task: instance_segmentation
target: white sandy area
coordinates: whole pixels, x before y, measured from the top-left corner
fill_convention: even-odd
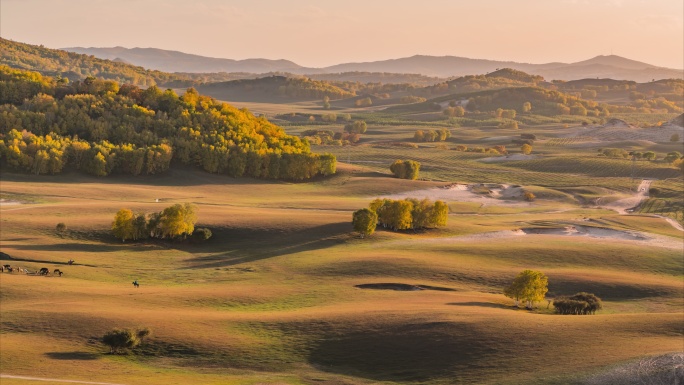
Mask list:
[[[447,202],[470,202],[479,203],[483,206],[488,205],[514,207],[530,207],[533,203],[513,200],[499,199],[497,198],[519,198],[522,194],[522,188],[505,185],[491,185],[496,187],[491,187],[488,194],[476,194],[471,191],[474,185],[458,184],[454,184],[447,186],[406,192],[382,196],[381,198],[392,199],[404,199],[409,198],[437,200],[441,200]]]
[[[631,197],[623,199],[618,200],[607,204],[602,207],[609,209],[614,210],[620,214],[627,214],[629,209],[631,209],[637,206],[644,200],[649,197],[649,191],[652,180],[643,180],[638,187],[635,195]]]
[[[1,199],[0,200],[0,206],[10,206],[23,204],[21,202],[13,200]]]
[[[433,242],[438,243],[484,241],[498,239],[505,239],[522,237],[529,238],[533,243],[535,238],[540,242],[544,242],[544,237],[555,236],[582,237],[588,238],[612,240],[618,240],[623,242],[648,246],[659,247],[671,249],[684,250],[684,239],[651,234],[635,231],[624,231],[605,228],[586,226],[567,226],[556,228],[529,228],[488,232],[477,234],[439,238],[425,239],[421,242]]]

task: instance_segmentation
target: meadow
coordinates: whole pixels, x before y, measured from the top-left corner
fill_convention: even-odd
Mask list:
[[[397,233],[381,230],[363,240],[351,231],[351,213],[380,195],[417,194],[455,180],[466,182],[488,174],[485,162],[473,175],[452,170],[452,164],[478,162],[470,153],[426,149],[425,154],[450,154],[453,158],[424,157],[431,180],[406,181],[393,178],[379,166],[357,162],[363,155],[353,153],[352,165],[340,164],[338,175],[303,184],[232,178],[176,168],[161,176],[99,178],[70,173],[55,178],[2,173],[1,251],[14,258],[5,263],[35,271],[42,267],[63,270],[64,277],[0,273],[2,316],[0,368],[3,375],[128,384],[346,384],[401,383],[449,384],[468,383],[555,384],[584,383],[617,365],[681,350],[682,306],[681,233],[660,218],[640,215],[621,216],[599,207],[546,199],[516,207],[452,202],[448,227],[430,231]],[[198,206],[198,226],[210,228],[214,235],[207,243],[159,242],[121,243],[109,233],[114,214],[122,207],[148,212],[186,201]],[[560,316],[542,302],[534,312],[515,308],[501,291],[521,269],[539,269],[549,276],[549,297],[590,291],[603,298],[605,310],[593,316]],[[114,327],[150,327],[153,335],[130,355],[110,355],[98,338]],[[617,237],[569,237],[562,235],[510,235],[524,228],[559,228],[582,225],[644,235],[639,241]],[[357,285],[382,283],[422,285],[428,290],[406,291],[360,289]],[[387,163],[394,156],[375,148],[371,158]],[[28,381],[4,377],[2,384],[20,384]],[[630,179],[619,175],[620,186],[629,189]],[[64,234],[54,230],[59,221],[68,225]],[[597,187],[602,176],[586,175]],[[527,175],[550,173],[541,168]]]

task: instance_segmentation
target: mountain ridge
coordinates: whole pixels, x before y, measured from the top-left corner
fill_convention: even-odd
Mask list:
[[[443,78],[488,73],[505,67],[527,72],[531,74],[543,76],[547,79],[568,80],[603,77],[621,80],[648,81],[652,79],[683,78],[683,70],[662,67],[614,55],[601,55],[585,60],[572,63],[553,62],[540,64],[470,58],[450,55],[438,56],[416,54],[412,56],[375,61],[342,63],[320,68],[305,67],[287,59],[274,59],[252,58],[240,60],[210,57],[186,53],[179,51],[154,48],[127,48],[118,46],[109,48],[83,47],[62,48],[67,51],[91,55],[112,60],[117,59],[147,68],[170,72],[200,73],[207,72],[240,72],[255,73],[284,72],[303,75],[316,75],[330,73],[363,72],[408,73]]]

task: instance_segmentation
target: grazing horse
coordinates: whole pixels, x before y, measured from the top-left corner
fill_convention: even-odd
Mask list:
[[[8,264],[1,266],[5,269],[9,269],[11,266]]]
[[[135,288],[139,288],[139,282],[138,284],[137,280],[133,281],[132,284],[133,284]]]
[[[7,266],[7,270],[9,273],[13,273],[15,269],[16,268],[8,267]]]
[[[0,266],[0,273],[3,272],[4,272],[4,266]]]
[[[61,277],[63,274],[63,272],[58,269],[55,269],[53,272],[54,275],[59,275]]]
[[[46,277],[49,273],[49,269],[44,267],[39,270],[39,275],[46,275]]]

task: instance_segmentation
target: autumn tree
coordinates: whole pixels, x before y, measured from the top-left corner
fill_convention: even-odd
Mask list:
[[[175,238],[180,237],[184,238],[189,235],[192,235],[197,218],[194,205],[188,203],[183,204],[176,204],[163,210],[161,214],[161,222],[160,224],[162,237]]]
[[[375,211],[368,209],[361,209],[354,212],[352,221],[354,230],[360,234],[362,238],[373,234],[377,225],[378,220],[378,216]]]
[[[353,123],[345,125],[344,130],[346,132],[351,133],[362,134],[366,132],[367,130],[367,125],[365,121],[357,120],[359,121],[354,121]]]
[[[521,147],[521,151],[524,155],[528,155],[531,154],[532,150],[532,146],[528,144],[523,144]]]
[[[548,291],[548,278],[542,273],[538,271],[528,270],[524,270],[514,279],[510,286],[506,287],[504,290],[504,294],[508,297],[514,299],[516,308],[519,306],[520,301],[526,301],[526,308],[532,309],[534,302],[542,301]]]
[[[414,180],[418,178],[420,167],[420,163],[412,160],[397,160],[390,166],[390,170],[397,178]]]
[[[134,235],[134,228],[133,223],[134,217],[133,212],[129,209],[121,209],[116,213],[114,221],[112,224],[112,231],[115,237],[121,239],[123,243],[128,239],[132,239]]]

